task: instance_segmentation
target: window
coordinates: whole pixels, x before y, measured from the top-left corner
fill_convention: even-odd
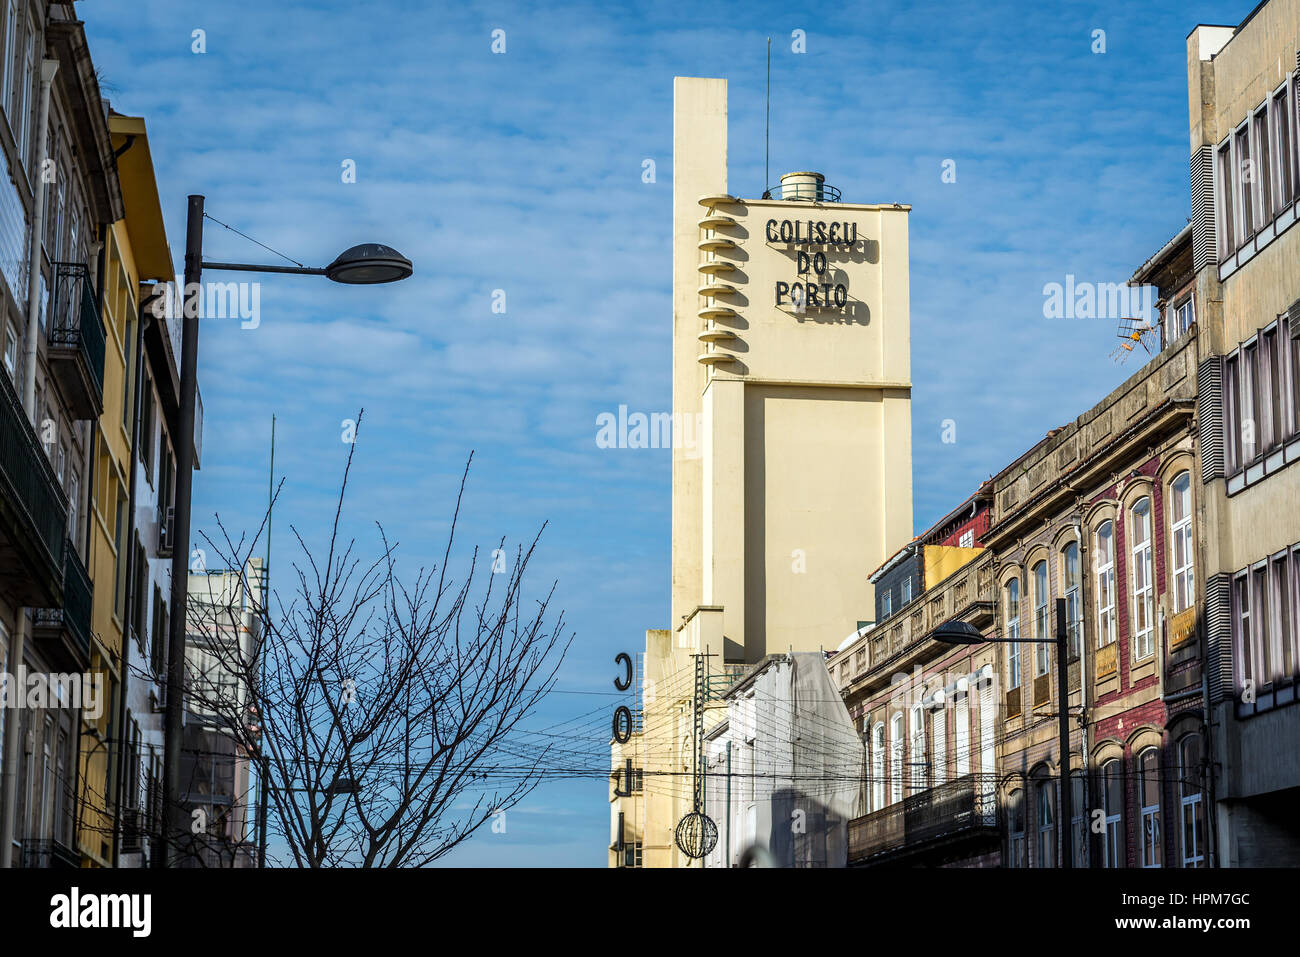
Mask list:
[[[1097,640],[1099,648],[1116,641],[1115,604],[1115,574],[1114,529],[1112,521],[1105,521],[1099,528],[1096,535],[1097,541],[1097,555],[1096,559],[1097,575],[1098,632]]]
[[[956,696],[954,711],[955,729],[955,774],[959,777],[968,775],[971,769],[970,758],[970,716],[969,693],[963,693]]]
[[[1138,792],[1141,829],[1142,868],[1157,868],[1161,866],[1160,785],[1158,751],[1157,747],[1149,747],[1138,755],[1139,780]]]
[[[947,731],[946,726],[947,712],[942,706],[932,712],[931,749],[932,784],[936,787],[946,782],[947,759],[946,738]]]
[[[881,614],[880,616],[882,621],[892,613],[892,593],[887,589],[882,593],[881,604]]]
[[[1055,853],[1056,849],[1054,795],[1053,782],[1049,779],[1039,781],[1035,788],[1035,799],[1037,818],[1037,843],[1036,866],[1042,868],[1050,868],[1055,866]]]
[[[1007,866],[1014,868],[1025,866],[1025,828],[1023,790],[1017,789],[1010,792],[1007,802],[1008,852]]]
[[[68,505],[68,534],[75,540],[77,536],[78,527],[79,505],[80,492],[79,487],[79,476],[74,468],[69,476],[68,487],[69,500]]]
[[[1012,690],[1020,686],[1020,646],[1018,642],[1020,636],[1019,617],[1019,580],[1013,577],[1005,586],[1007,626],[1007,648],[1009,667],[1009,686]]]
[[[18,79],[20,86],[20,102],[17,115],[20,133],[17,138],[20,151],[19,156],[24,168],[29,171],[29,181],[31,165],[30,151],[31,114],[32,110],[31,97],[36,76],[35,63],[35,52],[37,31],[29,16],[27,20],[23,43],[23,56],[21,72]]]
[[[928,787],[926,779],[924,713],[922,707],[918,704],[913,706],[911,713],[910,774],[911,793],[917,793]]]
[[[1243,124],[1234,137],[1236,168],[1237,193],[1239,206],[1237,245],[1241,245],[1254,236],[1253,190],[1254,168],[1251,159],[1251,152],[1249,138],[1249,124]]]
[[[1189,296],[1169,309],[1166,332],[1166,342],[1173,342],[1185,333],[1195,321],[1194,297]]]
[[[1123,792],[1124,792],[1120,759],[1111,759],[1102,766],[1102,791],[1105,820],[1103,866],[1113,868],[1125,866],[1124,838],[1122,824]]]
[[[902,581],[902,597],[901,604],[904,605],[908,604],[912,599],[912,581],[909,576]]]
[[[1195,586],[1193,568],[1194,543],[1192,539],[1190,473],[1185,471],[1176,476],[1171,484],[1171,551],[1173,568],[1172,597],[1173,608],[1175,615],[1194,605]]]
[[[883,722],[878,722],[874,727],[872,732],[871,753],[871,810],[878,810],[885,807],[885,730]]]
[[[1049,602],[1048,587],[1048,574],[1046,561],[1041,561],[1032,568],[1035,610],[1034,625],[1035,637],[1041,643],[1035,644],[1035,676],[1041,677],[1050,671],[1049,656],[1050,645],[1046,642],[1050,638],[1048,606]]]
[[[1237,245],[1234,224],[1234,198],[1233,188],[1236,181],[1233,175],[1232,147],[1230,139],[1220,147],[1217,154],[1217,174],[1218,195],[1221,199],[1218,224],[1218,247],[1225,258],[1237,249]]]
[[[1295,152],[1291,136],[1292,99],[1290,87],[1285,84],[1274,95],[1271,102],[1270,117],[1272,121],[1272,136],[1275,173],[1275,212],[1281,212],[1294,198]]]
[[[0,91],[3,95],[0,104],[6,111],[10,111],[11,95],[14,85],[14,66],[18,54],[17,19],[17,0],[6,0],[5,5],[3,64],[3,86]],[[15,127],[11,124],[11,130]]]
[[[958,544],[963,548],[970,548],[974,547],[974,534],[973,530],[967,530],[961,534]]]
[[[903,733],[903,716],[901,712],[894,714],[891,718],[890,739],[890,804],[900,802],[903,797],[903,756],[904,752]]]
[[[1087,815],[1085,801],[1084,772],[1076,770],[1071,773],[1072,816],[1071,818],[1072,862],[1074,867],[1087,867],[1088,841]]]
[[[1255,671],[1251,632],[1249,575],[1243,571],[1234,578],[1232,590],[1232,610],[1235,645],[1233,656],[1237,673],[1237,686],[1239,693],[1253,684]]]
[[[1237,472],[1243,463],[1243,456],[1240,406],[1239,401],[1239,355],[1235,353],[1225,358],[1222,385],[1224,429],[1225,464],[1228,475]]]
[[[1132,506],[1131,515],[1133,569],[1134,659],[1140,659],[1150,656],[1154,650],[1154,641],[1151,546],[1151,499],[1144,496]]]
[[[1178,765],[1178,791],[1180,799],[1181,827],[1181,855],[1183,867],[1205,867],[1204,826],[1201,780],[1202,772],[1201,740],[1199,733],[1190,733],[1180,738],[1177,745]]]
[[[1078,542],[1074,541],[1066,544],[1062,552],[1063,579],[1067,628],[1068,649],[1070,654],[1077,657],[1081,649],[1081,639],[1082,617],[1080,611],[1080,592],[1081,580]]]
[[[628,868],[638,868],[642,867],[643,856],[642,841],[631,842],[625,841],[623,853],[623,867]]]
[[[1254,642],[1254,661],[1256,665],[1254,675],[1257,686],[1268,686],[1275,676],[1276,658],[1272,644],[1269,625],[1269,591],[1267,581],[1267,562],[1254,566],[1249,575],[1250,585],[1250,600],[1253,611],[1251,618]]]
[[[15,376],[16,370],[18,343],[18,336],[15,330],[6,324],[5,331],[4,360],[4,365],[11,378]]]
[[[1271,222],[1273,213],[1270,184],[1271,176],[1267,108],[1261,108],[1252,117],[1252,147],[1256,156],[1256,162],[1252,174],[1254,196],[1253,201],[1256,232]]]
[[[1247,465],[1256,458],[1259,401],[1258,384],[1258,342],[1252,342],[1242,350],[1242,390],[1240,400],[1242,444],[1242,462]]]

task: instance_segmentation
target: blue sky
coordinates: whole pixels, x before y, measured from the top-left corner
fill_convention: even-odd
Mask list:
[[[604,757],[616,651],[641,649],[644,628],[668,625],[670,478],[668,451],[597,448],[595,419],[600,412],[670,410],[671,81],[675,74],[729,78],[730,191],[748,197],[762,193],[765,38],[772,36],[772,170],[821,169],[848,201],[910,203],[915,528],[921,531],[1050,429],[1078,415],[1138,368],[1113,363],[1114,321],[1043,319],[1043,284],[1066,279],[1121,283],[1190,216],[1185,37],[1197,23],[1240,23],[1254,2],[871,4],[684,3],[551,5],[139,0],[130,4],[79,4],[105,94],[117,111],[145,116],[179,273],[187,193],[205,193],[208,213],[305,263],[322,265],[356,241],[387,241],[415,262],[415,277],[397,286],[366,288],[286,275],[263,282],[259,327],[213,321],[202,332],[199,373],[206,411],[203,470],[195,476],[195,527],[255,527],[265,503],[270,414],[278,415],[276,472],[286,479],[274,546],[276,558],[291,557],[289,523],[319,542],[346,453],[339,424],[365,406],[349,526],[368,545],[377,520],[397,538],[410,571],[440,551],[454,489],[469,450],[476,451],[461,533],[466,543],[518,542],[549,521],[532,573],[538,590],[554,581],[576,639],[556,694],[534,727],[577,718],[566,730],[591,730],[590,761]],[[604,865],[609,830],[605,780],[548,782],[509,815],[506,834],[483,833],[447,859],[456,864]],[[209,222],[208,259],[272,261],[264,252]],[[506,53],[492,54],[492,30],[505,30]],[[805,30],[807,53],[791,52],[793,30]],[[943,420],[955,420],[957,442],[941,442]],[[205,30],[206,53],[192,53],[193,30]],[[643,160],[656,161],[656,183],[642,182]],[[940,180],[946,159],[956,161],[956,183]],[[355,161],[356,183],[341,182],[344,161]],[[506,292],[506,313],[491,311],[496,289]],[[1096,29],[1105,30],[1105,54],[1091,52]]]

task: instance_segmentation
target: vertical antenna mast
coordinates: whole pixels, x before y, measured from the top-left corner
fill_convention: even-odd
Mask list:
[[[770,116],[771,38],[767,37],[767,82],[765,124],[765,159],[764,198],[768,198],[768,191],[770,184]]]

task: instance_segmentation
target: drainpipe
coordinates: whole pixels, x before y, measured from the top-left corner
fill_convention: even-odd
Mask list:
[[[39,330],[39,285],[45,197],[44,162],[48,148],[48,127],[49,105],[52,83],[58,67],[58,60],[41,59],[37,156],[41,158],[41,167],[35,180],[32,227],[29,245],[27,327],[24,345],[23,380],[23,406],[33,427],[37,429],[35,402],[35,371]],[[15,827],[16,795],[16,765],[18,761],[18,722],[11,717],[6,723],[3,746],[4,762],[3,777],[0,781],[0,868],[10,868]],[[26,608],[18,608],[11,640],[9,661],[16,671],[24,658],[24,635],[28,618]]]
[[[37,155],[40,159],[33,195],[33,216],[29,247],[29,258],[27,308],[27,331],[24,346],[24,360],[23,403],[33,427],[37,427],[35,405],[35,380],[39,326],[39,287],[46,187],[47,183],[45,165],[48,148],[48,120],[52,83],[58,68],[58,60],[42,59],[40,74],[40,93],[37,130],[38,136]]]

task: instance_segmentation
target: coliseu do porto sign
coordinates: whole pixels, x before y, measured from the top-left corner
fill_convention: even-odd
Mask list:
[[[796,279],[790,282],[775,281],[775,306],[791,305],[797,313],[809,308],[844,308],[848,302],[848,290],[846,282],[830,282],[826,252],[801,249],[796,252]],[[783,220],[769,219],[765,227],[765,236],[769,243],[783,243],[799,246],[826,246],[846,250],[850,249],[858,242],[857,223],[848,222],[809,220]]]

